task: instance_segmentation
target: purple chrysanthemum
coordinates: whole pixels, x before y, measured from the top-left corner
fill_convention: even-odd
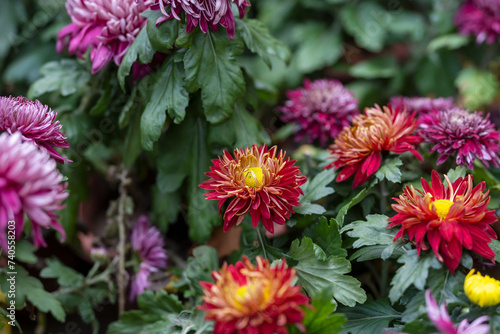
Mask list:
[[[323,79],[312,81],[305,79],[302,87],[295,90],[291,90],[287,92],[288,99],[283,106],[277,109],[282,113],[282,120],[286,122],[293,122],[297,123],[296,133],[297,133],[296,141],[300,140],[306,136],[308,136],[310,142],[318,138],[323,146],[338,135],[344,127],[349,126],[354,116],[360,113],[357,106],[358,100],[354,98],[353,93],[347,89],[338,80]]]
[[[417,119],[423,116],[435,111],[439,111],[449,109],[455,107],[452,97],[447,98],[439,97],[441,98],[418,97],[409,97],[398,96],[390,98],[390,104],[395,108],[405,109],[409,112],[416,112]]]
[[[140,266],[132,280],[130,292],[130,300],[132,301],[147,288],[151,283],[147,280],[150,273],[155,272],[162,268],[166,267],[167,256],[166,251],[164,248],[164,240],[159,230],[155,227],[151,226],[146,215],[141,215],[134,225],[131,236],[131,240],[132,250],[140,261]]]
[[[489,114],[483,118],[482,113],[478,112],[470,113],[466,110],[458,108],[454,108],[437,112],[428,115],[422,118],[418,133],[426,142],[435,144],[430,150],[430,152],[437,151],[440,155],[437,161],[438,166],[447,160],[449,156],[456,154],[456,163],[472,170],[474,159],[477,158],[487,166],[491,163],[498,168],[500,161],[500,147],[499,143],[500,137],[500,133],[494,129],[494,125],[489,119]]]
[[[21,96],[16,98],[12,97],[0,97],[0,131],[6,131],[11,134],[17,131],[22,134],[24,140],[31,140],[37,145],[45,148],[56,161],[62,163],[65,161],[71,161],[61,156],[53,147],[68,148],[69,146],[67,139],[61,131],[62,127],[59,120],[56,120],[57,114],[48,107],[37,100],[31,101]]]
[[[199,25],[200,29],[205,33],[210,29],[217,31],[218,23],[226,29],[230,39],[234,39],[235,29],[235,23],[233,14],[231,10],[232,2],[235,2],[239,11],[240,18],[243,18],[245,14],[245,8],[251,4],[245,0],[155,0],[152,10],[161,10],[164,16],[159,18],[156,23],[157,25],[165,21],[172,19],[181,20],[180,15],[183,11],[186,13],[187,25],[186,30],[189,34],[193,29]]]
[[[484,323],[490,318],[487,316],[482,316],[476,319],[470,324],[467,319],[462,320],[456,329],[449,315],[446,307],[446,303],[442,303],[440,307],[432,295],[431,290],[427,290],[425,294],[427,309],[427,313],[430,319],[438,330],[440,334],[488,334],[490,330],[490,326]]]
[[[91,49],[90,58],[92,62],[92,73],[94,74],[101,70],[109,61],[114,60],[115,64],[119,66],[125,54],[146,22],[148,20],[140,15],[151,6],[152,0],[68,0],[66,4],[67,11],[73,22],[63,28],[57,35],[57,51],[61,52],[67,47],[70,54],[75,54],[81,58],[90,47]]]
[[[68,195],[66,191],[67,184],[62,184],[63,176],[56,168],[56,163],[44,148],[39,148],[31,142],[24,141],[20,133],[16,132],[11,135],[5,132],[0,135],[0,246],[7,251],[7,237],[6,228],[11,225],[10,221],[14,221],[16,238],[20,237],[24,224],[24,213],[28,216],[31,222],[34,245],[38,247],[47,245],[42,235],[42,227],[47,229],[52,227],[61,233],[61,241],[65,240],[65,232],[63,228],[57,221],[57,217],[54,212],[65,207],[62,203]]]
[[[468,0],[459,8],[455,17],[455,23],[460,33],[466,35],[472,34],[476,36],[476,43],[484,43],[491,44],[496,40],[500,41],[500,1],[496,0]]]

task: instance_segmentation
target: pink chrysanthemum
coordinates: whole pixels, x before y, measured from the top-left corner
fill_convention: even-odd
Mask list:
[[[500,1],[496,0],[467,0],[458,10],[455,17],[455,23],[460,33],[466,35],[476,35],[476,43],[483,43],[492,44],[495,40],[500,41]]]
[[[66,191],[67,184],[61,184],[64,176],[56,169],[56,162],[50,156],[45,149],[40,148],[28,141],[24,141],[20,133],[16,132],[11,135],[5,132],[0,135],[0,246],[7,251],[7,236],[6,229],[11,221],[15,221],[16,238],[20,237],[24,224],[24,213],[28,216],[31,222],[34,245],[38,247],[47,245],[42,235],[42,227],[46,229],[52,227],[61,233],[61,241],[65,240],[65,232],[63,228],[57,221],[57,217],[54,212],[65,207],[62,203],[68,195]]]
[[[223,156],[213,160],[214,166],[210,167],[211,171],[205,174],[211,179],[206,180],[199,186],[210,191],[205,194],[206,200],[218,200],[220,212],[226,200],[233,198],[225,211],[223,229],[226,233],[232,226],[240,224],[249,211],[252,218],[253,227],[256,228],[261,220],[263,225],[270,233],[274,233],[274,222],[283,225],[293,212],[292,207],[299,206],[299,196],[303,193],[300,186],[306,182],[306,177],[300,175],[300,168],[294,165],[296,161],[285,157],[286,153],[281,150],[278,154],[276,145],[269,150],[266,145],[260,146],[255,144],[250,148],[234,150],[234,158],[225,150]]]
[[[235,265],[224,264],[220,271],[211,272],[215,283],[207,282],[200,282],[204,292],[204,304],[198,307],[206,313],[206,319],[215,321],[213,334],[289,334],[286,325],[294,324],[302,331],[306,331],[302,323],[305,313],[302,307],[311,307],[308,297],[301,293],[301,287],[293,284],[297,273],[288,267],[285,261],[271,268],[269,261],[257,256],[257,266],[253,265],[246,257]]]
[[[68,13],[72,19],[72,23],[63,28],[57,35],[57,51],[61,52],[67,47],[70,54],[75,54],[80,58],[91,47],[90,58],[92,62],[92,73],[94,74],[101,70],[111,59],[119,66],[125,54],[146,22],[148,20],[140,15],[151,6],[152,0],[68,0],[66,6]]]
[[[235,29],[234,17],[231,8],[233,1],[237,5],[239,12],[240,18],[243,18],[245,14],[245,8],[251,4],[245,0],[155,0],[152,10],[161,10],[164,16],[159,18],[156,23],[157,25],[173,18],[177,20],[181,20],[180,16],[183,11],[186,13],[187,23],[186,31],[190,33],[193,29],[199,25],[200,29],[205,33],[210,29],[217,31],[218,23],[226,29],[230,39],[234,39]]]
[[[497,237],[490,225],[497,221],[494,211],[487,209],[490,199],[488,192],[484,193],[485,187],[484,181],[473,187],[472,174],[465,178],[458,178],[453,184],[446,175],[445,177],[448,187],[444,187],[443,183],[436,171],[432,171],[431,178],[431,185],[422,177],[421,182],[423,192],[411,186],[406,186],[404,193],[397,198],[392,198],[398,203],[391,206],[398,213],[388,220],[388,228],[397,227],[401,228],[393,240],[406,237],[416,245],[418,254],[431,247],[438,260],[442,262],[454,273],[461,260],[464,247],[494,262],[495,254],[487,244]]]
[[[283,113],[282,119],[286,122],[293,122],[297,123],[296,133],[298,133],[296,140],[300,141],[303,137],[308,136],[310,142],[318,138],[323,146],[329,141],[336,137],[345,126],[349,126],[354,116],[359,114],[357,106],[358,100],[354,98],[353,93],[344,87],[339,81],[324,79],[314,81],[304,80],[303,88],[292,90],[287,92],[288,99],[283,106],[277,109]]]
[[[407,112],[416,112],[416,115],[419,119],[423,116],[435,111],[446,110],[455,107],[452,97],[446,98],[441,97],[436,99],[425,97],[409,97],[398,96],[390,98],[390,103],[393,108],[406,109]]]
[[[136,257],[140,262],[139,268],[132,279],[130,293],[130,300],[133,301],[139,295],[143,293],[145,289],[152,284],[147,280],[150,274],[166,267],[167,257],[166,251],[164,248],[164,240],[159,230],[150,224],[146,215],[142,215],[136,222],[134,225],[131,236],[131,243],[132,249]]]
[[[490,318],[487,316],[482,316],[476,319],[470,324],[467,319],[462,320],[456,328],[449,315],[446,307],[446,303],[444,303],[439,306],[433,296],[431,290],[426,290],[425,296],[428,316],[438,330],[440,334],[488,334],[490,331],[490,326],[485,323]]]
[[[433,113],[422,118],[418,133],[426,142],[435,144],[430,150],[430,152],[437,151],[440,155],[437,161],[438,166],[443,163],[451,156],[456,155],[456,164],[465,166],[472,170],[474,159],[477,158],[487,166],[491,163],[498,168],[500,161],[500,147],[499,143],[500,137],[500,133],[494,129],[494,125],[489,119],[489,113],[484,119],[481,112],[470,113],[466,110],[455,108]]]
[[[336,182],[342,182],[354,174],[353,189],[367,181],[380,167],[382,160],[382,152],[387,151],[399,154],[409,151],[415,155],[419,160],[424,160],[415,148],[421,141],[420,137],[413,135],[417,125],[415,114],[388,107],[380,108],[377,104],[374,108],[366,108],[363,114],[355,116],[351,127],[345,127],[338,135],[329,150],[335,160],[324,168],[342,169],[336,178]]]
[[[11,134],[17,131],[23,135],[23,139],[32,141],[37,145],[45,148],[56,161],[62,163],[69,160],[61,156],[53,147],[68,148],[69,146],[67,139],[61,131],[62,127],[59,120],[56,120],[57,114],[51,110],[48,106],[44,105],[37,100],[32,101],[20,96],[16,98],[12,97],[0,97],[0,131],[6,131]]]

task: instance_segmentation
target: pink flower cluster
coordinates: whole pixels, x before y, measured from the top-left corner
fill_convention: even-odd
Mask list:
[[[358,100],[354,97],[352,92],[347,89],[337,80],[323,79],[312,81],[305,79],[302,87],[287,92],[288,99],[283,106],[277,109],[282,113],[282,120],[286,122],[294,122],[298,125],[295,130],[297,134],[296,138],[297,142],[306,136],[308,136],[310,142],[319,138],[320,143],[324,146],[341,132],[343,128],[350,126],[354,116],[359,114],[358,107]]]
[[[197,25],[205,33],[210,29],[216,31],[219,24],[228,30],[227,32],[230,39],[234,39],[235,29],[235,23],[233,14],[231,8],[233,2],[236,3],[241,19],[245,14],[245,8],[251,4],[245,0],[156,0],[152,7],[153,10],[160,10],[164,16],[159,18],[156,23],[157,25],[173,18],[180,21],[182,12],[186,13],[187,26],[186,30],[189,34]]]
[[[151,225],[146,215],[142,215],[135,223],[131,235],[131,243],[133,252],[135,253],[140,261],[139,267],[131,282],[130,297],[130,301],[135,300],[137,296],[143,293],[147,287],[152,284],[147,280],[150,274],[166,267],[167,255],[164,246],[164,240],[159,230],[155,227]]]
[[[476,43],[483,43],[492,44],[495,40],[500,41],[500,1],[496,0],[467,0],[458,10],[455,17],[455,23],[460,33],[466,35],[476,35]]]
[[[435,111],[440,111],[448,109],[455,107],[452,97],[447,98],[439,97],[441,98],[418,97],[409,97],[397,96],[391,98],[390,101],[391,106],[394,108],[406,109],[409,113],[415,112],[418,119],[425,115],[429,114]]]
[[[90,57],[92,64],[92,73],[94,74],[100,71],[106,64],[112,60],[119,66],[125,54],[147,21],[148,20],[140,15],[151,6],[152,0],[67,0],[66,5],[67,11],[73,22],[63,28],[57,35],[57,51],[61,52],[68,47],[69,54],[75,54],[80,58],[91,48]]]
[[[14,238],[19,238],[23,230],[25,215],[31,220],[33,240],[36,247],[47,246],[42,234],[42,228],[48,229],[52,227],[61,233],[61,240],[65,240],[65,231],[59,223],[54,212],[65,207],[62,203],[68,195],[66,191],[67,184],[62,183],[63,176],[56,167],[56,161],[60,162],[69,161],[61,156],[53,147],[60,147],[65,148],[69,146],[61,130],[61,124],[56,119],[57,114],[38,101],[31,101],[21,97],[0,97],[0,246],[7,251],[7,236],[6,229],[12,225],[16,226]]]
[[[427,115],[422,118],[419,126],[418,133],[426,142],[434,144],[430,151],[431,152],[437,151],[440,155],[437,161],[438,165],[442,164],[451,156],[456,156],[456,161],[457,165],[463,165],[472,170],[475,157],[488,167],[491,162],[497,168],[500,164],[500,133],[494,128],[494,124],[489,119],[489,115],[483,118],[481,112],[471,112],[458,108],[454,108]]]

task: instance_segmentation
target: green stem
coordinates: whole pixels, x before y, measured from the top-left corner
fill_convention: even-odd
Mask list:
[[[262,236],[262,232],[260,228],[258,227],[254,230],[256,230],[258,238],[259,243],[263,251],[263,252],[265,259],[268,259],[267,253],[265,247],[264,237]]]
[[[386,260],[382,260],[380,278],[380,295],[384,297],[387,293],[389,288],[389,275],[390,263]],[[380,208],[381,214],[387,214],[387,198],[388,194],[385,180],[381,180],[379,184],[380,184]]]

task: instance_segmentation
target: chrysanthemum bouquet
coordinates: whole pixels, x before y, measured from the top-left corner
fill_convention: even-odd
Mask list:
[[[97,0],[27,1],[6,4],[2,21],[6,39],[0,39],[1,94],[0,111],[0,333],[44,333],[321,334],[424,333],[481,334],[500,332],[500,221],[500,65],[500,1],[477,0],[451,1],[237,0]]]

